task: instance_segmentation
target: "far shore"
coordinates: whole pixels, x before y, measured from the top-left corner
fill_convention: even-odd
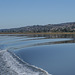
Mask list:
[[[35,34],[33,35],[38,34],[75,34],[75,32],[42,32],[38,33],[0,33],[1,34],[33,34],[31,35]]]

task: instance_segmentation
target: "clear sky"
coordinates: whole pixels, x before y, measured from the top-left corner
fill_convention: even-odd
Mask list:
[[[59,23],[70,22],[75,22],[75,0],[0,0],[0,29],[9,28],[21,27],[29,25],[35,25],[40,24],[38,25],[53,24]]]

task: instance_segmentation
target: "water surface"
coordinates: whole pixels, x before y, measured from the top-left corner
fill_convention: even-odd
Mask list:
[[[0,38],[0,49],[3,50],[3,49],[7,49],[12,52],[13,52],[18,56],[24,61],[32,65],[34,65],[43,69],[49,72],[50,74],[55,75],[75,75],[75,64],[74,66],[75,60],[74,61],[75,57],[75,35],[65,34],[66,35],[62,34],[64,35],[13,35],[15,36],[11,35],[12,36],[8,35],[1,35]]]

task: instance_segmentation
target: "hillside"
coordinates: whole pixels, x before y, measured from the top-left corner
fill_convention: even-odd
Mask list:
[[[75,32],[75,22],[68,22],[68,23],[54,24],[42,25],[38,25],[28,26],[17,28],[6,29],[2,29],[1,28],[0,33],[34,33],[47,32]]]

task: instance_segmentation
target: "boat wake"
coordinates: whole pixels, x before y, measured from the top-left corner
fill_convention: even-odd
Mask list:
[[[0,51],[0,62],[1,60],[0,65],[0,75],[52,75],[47,72],[41,69],[34,66],[30,65],[27,63],[23,61],[17,56],[9,51],[5,50],[1,50],[3,51]]]

